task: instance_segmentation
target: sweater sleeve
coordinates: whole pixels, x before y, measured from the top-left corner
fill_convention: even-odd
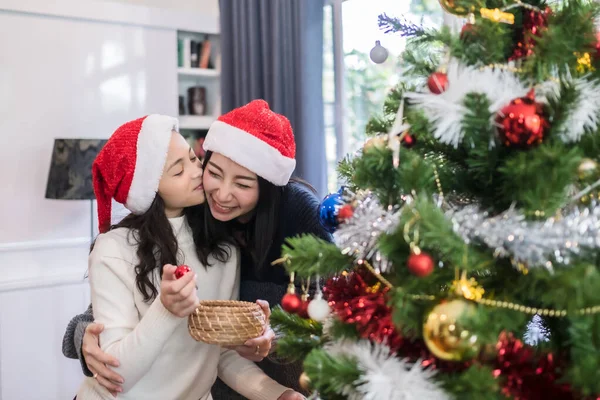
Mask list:
[[[82,314],[80,314],[72,318],[68,325],[63,338],[62,349],[64,356],[73,359],[79,359],[80,361],[83,372],[86,376],[92,376],[91,372],[88,368],[81,350],[84,333],[86,328],[93,320],[92,306],[90,305],[87,310]]]
[[[278,383],[268,376],[253,362],[242,357],[234,350],[222,349],[220,359],[218,366],[218,376],[230,387],[237,392],[250,400],[277,400],[288,388]]]
[[[253,400],[276,400],[284,392],[290,389],[278,383],[268,376],[253,362],[244,358],[234,350],[226,349],[221,349],[220,358],[218,366],[218,375],[221,380],[231,388],[248,399]],[[230,299],[235,300],[239,299],[239,288],[240,276],[239,255],[236,251],[236,277]]]
[[[89,269],[92,302],[95,321],[104,324],[104,330],[100,336],[101,349],[119,359],[120,366],[113,369],[124,378],[123,391],[127,393],[148,371],[175,329],[184,319],[171,314],[163,305],[159,296],[154,300],[142,318],[140,319],[134,300],[135,283],[132,263],[124,260],[120,253],[123,249],[115,240],[101,235],[96,241],[94,250],[90,256]]]
[[[333,240],[331,234],[324,229],[319,220],[319,208],[320,202],[316,195],[307,187],[300,183],[290,183],[287,205],[291,215],[287,217],[294,222],[294,227],[293,232],[288,232],[290,237],[305,234],[312,234],[322,239],[330,242]]]

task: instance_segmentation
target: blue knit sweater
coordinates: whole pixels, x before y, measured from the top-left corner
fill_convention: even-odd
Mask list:
[[[285,292],[289,278],[282,266],[271,266],[271,262],[280,258],[282,246],[287,238],[293,237],[301,234],[311,234],[326,240],[331,240],[331,236],[322,227],[318,219],[318,208],[320,201],[310,189],[301,183],[291,182],[284,187],[280,214],[280,222],[268,256],[262,268],[257,269],[253,266],[249,255],[242,249],[242,268],[240,292],[240,299],[253,302],[258,299],[267,300],[273,306],[279,304]],[[63,339],[63,353],[66,357],[79,359],[85,374],[91,376],[81,352],[82,339],[87,325],[93,321],[91,304],[84,314],[77,315],[69,323]],[[302,371],[301,363],[281,364],[270,359],[266,359],[258,364],[268,375],[282,384],[300,391],[298,379]],[[245,399],[218,380],[213,387],[213,399],[218,400],[232,400]],[[259,275],[258,270],[263,271]]]

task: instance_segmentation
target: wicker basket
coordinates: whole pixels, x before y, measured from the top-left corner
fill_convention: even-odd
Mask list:
[[[249,339],[260,336],[263,332],[265,327],[266,319],[265,315],[261,308],[258,304],[249,302],[226,300],[207,300],[200,302],[196,309],[188,318],[188,329],[192,337],[196,340],[211,344],[215,344],[223,346],[234,346],[241,345]]]

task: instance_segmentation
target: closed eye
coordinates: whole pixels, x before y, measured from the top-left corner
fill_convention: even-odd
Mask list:
[[[246,185],[240,184],[238,183],[237,186],[243,189],[248,189],[251,187]]]

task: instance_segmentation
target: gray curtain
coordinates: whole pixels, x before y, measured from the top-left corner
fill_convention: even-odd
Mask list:
[[[290,121],[294,130],[297,147],[297,165],[295,175],[306,180],[316,188],[320,195],[325,195],[327,186],[327,165],[326,161],[322,90],[323,52],[323,0],[220,0],[220,23],[222,54],[222,109],[224,113],[258,98],[265,99],[274,111],[285,115]]]

